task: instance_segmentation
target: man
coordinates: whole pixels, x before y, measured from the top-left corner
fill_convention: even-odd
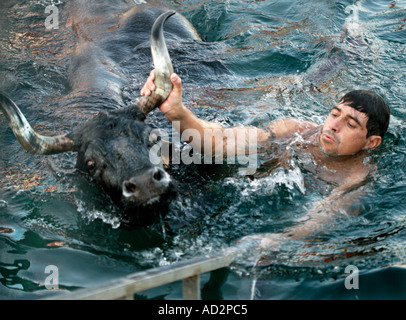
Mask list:
[[[173,87],[172,92],[167,99],[159,108],[171,122],[177,124],[176,128],[180,134],[189,129],[197,130],[201,141],[187,141],[194,147],[204,150],[203,146],[209,145],[213,154],[218,151],[225,153],[230,151],[226,144],[221,144],[221,151],[217,141],[226,141],[225,137],[236,136],[240,133],[246,133],[247,140],[239,141],[232,147],[235,154],[243,153],[247,150],[246,146],[253,138],[258,146],[291,139],[301,135],[307,143],[297,143],[295,147],[301,151],[309,153],[313,156],[311,163],[317,168],[313,168],[319,178],[336,186],[329,196],[321,200],[308,214],[304,223],[286,230],[283,234],[276,234],[247,237],[243,239],[259,239],[261,247],[273,245],[288,237],[302,238],[313,234],[332,217],[338,207],[347,210],[352,204],[352,198],[357,197],[357,193],[346,192],[363,183],[373,167],[365,161],[367,152],[380,146],[389,124],[390,110],[384,99],[374,92],[363,90],[352,91],[345,95],[332,109],[323,126],[319,126],[315,123],[293,119],[282,119],[271,122],[266,129],[240,126],[229,128],[224,128],[218,124],[201,119],[196,116],[183,105],[181,79],[177,74],[171,74],[171,80]],[[149,95],[155,88],[154,82],[155,74],[153,70],[141,91],[141,95]],[[203,134],[207,129],[216,132],[214,136]]]

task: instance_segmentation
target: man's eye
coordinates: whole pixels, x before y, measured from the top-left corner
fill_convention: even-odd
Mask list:
[[[348,126],[351,128],[355,129],[356,127],[357,126],[351,123],[348,123]]]

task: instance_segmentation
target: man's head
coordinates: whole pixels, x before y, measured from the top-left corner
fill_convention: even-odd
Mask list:
[[[365,90],[356,90],[348,93],[343,97],[333,109],[325,121],[320,139],[320,144],[323,151],[329,155],[352,155],[364,150],[374,149],[380,145],[389,125],[390,111],[389,107],[382,97],[373,92]]]

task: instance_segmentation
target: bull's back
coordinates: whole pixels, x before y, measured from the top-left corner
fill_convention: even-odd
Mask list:
[[[138,5],[129,10],[122,18],[121,21],[123,27],[123,31],[127,33],[130,37],[129,42],[134,41],[134,44],[141,43],[148,39],[150,31],[154,22],[159,15],[166,11],[171,10],[168,8],[150,5]],[[195,29],[187,19],[181,14],[177,13],[168,20],[165,25],[165,33],[168,39],[179,37],[178,38],[186,39],[201,40]],[[143,30],[147,34],[143,34],[139,30]]]
[[[158,15],[170,9],[152,2],[145,4],[129,6],[126,1],[117,2],[103,1],[73,0],[69,5],[71,27],[77,38],[77,42],[71,60],[69,72],[69,81],[72,93],[79,92],[83,97],[85,93],[93,93],[97,92],[105,95],[117,103],[117,107],[124,106],[121,95],[121,89],[128,80],[130,76],[134,77],[144,66],[147,58],[147,64],[152,65],[150,54],[149,38],[152,26]],[[200,40],[196,31],[187,19],[178,13],[167,21],[165,27],[165,35],[167,40],[176,42],[180,40]],[[136,55],[141,52],[143,56],[138,59]],[[134,50],[141,47],[145,50]]]

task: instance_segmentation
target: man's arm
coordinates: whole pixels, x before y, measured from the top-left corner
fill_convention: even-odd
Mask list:
[[[317,127],[317,124],[309,121],[304,121],[292,118],[282,118],[271,122],[266,129],[270,134],[273,138],[277,139],[291,136],[294,132],[300,132]]]
[[[250,146],[258,146],[262,143],[275,139],[284,137],[307,128],[316,126],[315,124],[292,119],[283,119],[274,121],[271,125],[264,129],[253,127],[238,126],[230,128],[225,128],[216,123],[204,120],[195,115],[183,105],[182,98],[182,85],[180,77],[175,74],[171,74],[171,81],[173,85],[173,89],[168,97],[159,108],[166,116],[180,134],[185,142],[187,142],[196,150],[205,151],[210,150],[212,155],[216,155],[221,154],[226,157],[232,153],[231,155],[245,155],[251,152],[257,152],[257,148],[254,149]],[[144,86],[141,91],[142,95],[150,95],[155,88],[154,82],[155,76],[154,70],[152,70]],[[196,136],[201,138],[196,140]]]
[[[180,77],[175,74],[171,74],[171,81],[173,85],[173,89],[167,99],[163,102],[159,108],[180,134],[183,140],[191,145],[194,149],[201,152],[210,150],[212,155],[216,155],[221,154],[227,157],[227,153],[233,153],[233,155],[239,155],[246,154],[249,146],[255,145],[260,141],[265,141],[271,136],[270,132],[256,127],[245,127],[241,126],[230,128],[225,128],[214,122],[207,121],[198,117],[185,107],[182,101],[182,83]],[[141,95],[150,95],[152,91],[156,88],[154,83],[155,77],[155,73],[153,69],[144,86],[141,91]]]

